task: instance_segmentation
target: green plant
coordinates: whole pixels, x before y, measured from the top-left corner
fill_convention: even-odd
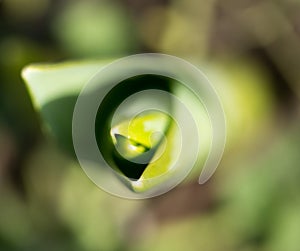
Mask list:
[[[94,125],[96,138],[99,150],[109,165],[116,172],[116,176],[131,190],[135,192],[146,192],[152,189],[161,189],[160,185],[165,183],[177,174],[179,169],[189,168],[185,162],[181,162],[180,167],[172,168],[177,155],[181,152],[180,133],[181,129],[167,113],[152,111],[140,114],[133,117],[120,115],[113,124],[114,114],[120,105],[127,97],[147,89],[157,89],[174,94],[182,100],[187,109],[192,115],[197,127],[196,131],[185,132],[189,139],[200,137],[201,147],[196,162],[197,167],[203,166],[211,147],[212,134],[210,122],[206,109],[190,90],[183,86],[173,79],[156,75],[147,74],[124,80],[112,89],[105,98],[99,107]],[[74,108],[80,92],[85,88],[85,84],[105,65],[111,60],[101,61],[72,62],[53,65],[30,65],[24,69],[22,75],[26,82],[35,107],[40,113],[46,129],[54,135],[65,149],[74,154],[72,138],[72,121]],[[252,64],[247,63],[239,65],[238,72],[234,64],[227,64],[226,74],[215,65],[212,77],[220,75],[225,86],[216,86],[225,105],[225,111],[229,112],[229,124],[234,123],[238,125],[242,125],[253,116],[263,117],[265,113],[260,110],[258,115],[256,109],[260,102],[266,102],[264,97],[257,95],[252,103],[243,109],[242,115],[237,121],[230,110],[234,105],[238,115],[240,106],[245,100],[232,98],[245,95],[264,87],[259,85],[266,79],[258,77],[249,80],[249,76],[256,71]],[[166,102],[167,109],[176,113],[178,109],[171,99],[167,97]],[[104,81],[97,89],[97,93],[103,93],[108,87]],[[134,106],[146,105],[150,101],[145,98]],[[185,149],[185,160],[190,161],[192,155]],[[229,129],[229,136],[234,130],[236,138],[238,132],[234,127]],[[250,128],[239,133],[252,133]],[[161,133],[155,137],[151,137],[157,131]],[[235,75],[230,82],[230,73]],[[243,84],[235,85],[237,80]],[[83,132],[82,139],[86,136]],[[145,124],[149,124],[147,130]],[[91,98],[94,91],[91,91]],[[86,121],[82,121],[83,126]]]

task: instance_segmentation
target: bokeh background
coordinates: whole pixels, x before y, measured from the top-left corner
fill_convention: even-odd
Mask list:
[[[116,1],[84,0],[0,0],[0,251],[25,250],[116,251],[127,250],[146,251],[150,250],[261,251],[300,251],[300,245],[300,69],[300,0],[188,0],[123,0]],[[70,60],[115,58],[141,52],[157,52],[170,54],[181,57],[197,65],[206,73],[221,97],[227,117],[228,137],[225,154],[217,171],[210,181],[202,185],[196,184],[199,170],[171,192],[153,199],[134,201],[117,198],[102,191],[89,180],[75,160],[66,154],[52,138],[42,132],[40,116],[35,110],[20,75],[22,67],[33,62],[58,62]]]

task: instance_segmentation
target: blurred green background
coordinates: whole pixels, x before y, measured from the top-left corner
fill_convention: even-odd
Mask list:
[[[202,0],[146,0],[101,1],[96,0],[1,0],[0,5],[0,251],[26,250],[119,251],[123,250],[146,251],[150,250],[261,251],[300,251],[300,114],[300,0]],[[33,62],[58,62],[70,60],[115,58],[141,52],[157,52],[170,54],[181,57],[197,65],[204,71],[220,94],[227,117],[228,141],[223,159],[213,178],[204,185],[197,185],[198,169],[182,184],[167,194],[149,200],[133,201],[117,198],[102,191],[89,180],[75,160],[65,154],[55,141],[44,134],[41,129],[41,119],[34,109],[20,74],[22,67]]]

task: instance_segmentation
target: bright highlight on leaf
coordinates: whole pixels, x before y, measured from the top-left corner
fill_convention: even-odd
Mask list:
[[[159,161],[163,154],[165,142],[165,135],[171,124],[172,120],[169,116],[162,112],[158,111],[149,112],[140,114],[134,118],[126,120],[115,126],[110,130],[111,137],[115,147],[113,155],[118,168],[123,174],[131,180],[138,180],[153,162]],[[157,167],[157,175],[161,171],[162,173],[166,170],[162,167]],[[167,165],[167,163],[162,163],[163,165]]]
[[[111,135],[113,142],[118,149],[121,155],[128,159],[133,158],[156,147],[160,142],[170,123],[170,119],[169,116],[161,112],[156,111],[143,115],[139,115],[132,119],[127,120],[115,126],[111,130]]]
[[[143,145],[140,143],[130,139],[130,137],[128,137],[118,134],[114,134],[113,138],[115,142],[115,146],[121,150],[119,151],[122,156],[125,156],[126,159],[130,159],[138,156],[150,150],[150,148],[149,148],[144,145]]]

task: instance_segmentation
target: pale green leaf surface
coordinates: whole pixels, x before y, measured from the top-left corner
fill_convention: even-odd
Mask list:
[[[42,129],[48,133],[52,134],[58,141],[61,146],[66,150],[74,155],[72,140],[72,119],[74,107],[78,96],[81,90],[91,77],[105,65],[111,61],[107,60],[108,61],[91,61],[69,62],[54,64],[33,64],[24,68],[22,72],[22,76],[25,82],[35,109],[39,114],[43,122]]]
[[[22,72],[22,76],[25,81],[35,107],[39,110],[42,106],[51,101],[58,98],[71,95],[78,95],[83,87],[90,78],[105,65],[108,61],[90,61],[84,62],[71,62],[56,64],[33,64],[28,66],[24,68]]]

